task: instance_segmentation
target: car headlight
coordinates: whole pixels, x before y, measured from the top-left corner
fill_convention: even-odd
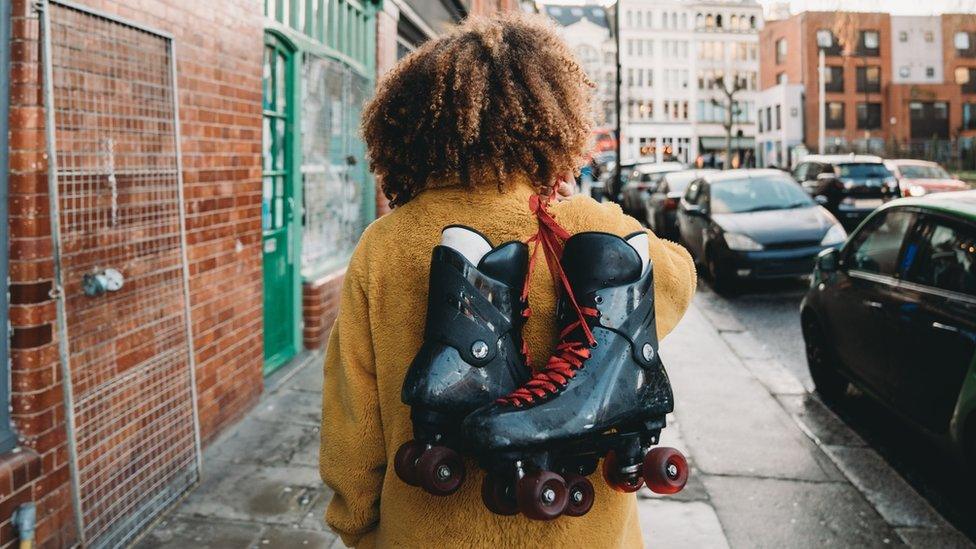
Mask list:
[[[730,250],[741,251],[759,251],[763,250],[763,246],[746,235],[735,233],[725,233],[724,238]]]
[[[847,234],[844,228],[839,224],[834,224],[827,232],[824,236],[821,242],[821,246],[834,246],[842,243],[847,239]]]
[[[907,195],[913,197],[917,197],[924,196],[927,192],[926,188],[922,186],[918,185],[913,185],[909,187]]]

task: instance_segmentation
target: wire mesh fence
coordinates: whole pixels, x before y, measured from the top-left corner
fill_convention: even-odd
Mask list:
[[[83,538],[89,546],[116,547],[136,537],[151,520],[196,482],[199,472],[199,451],[186,294],[185,251],[172,42],[170,38],[66,3],[50,1],[43,6],[45,41],[51,51],[45,55],[49,119],[54,121],[52,197],[56,196],[58,230],[54,237],[67,342],[61,349],[70,401],[69,419],[76,509]],[[119,281],[109,269],[121,274],[121,288],[114,288]]]

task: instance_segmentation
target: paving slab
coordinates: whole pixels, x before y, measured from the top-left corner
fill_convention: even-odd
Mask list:
[[[266,530],[257,543],[256,547],[271,549],[298,549],[302,548],[329,549],[338,537],[331,532],[315,531],[283,527],[271,527]]]
[[[275,467],[246,464],[214,467],[212,474],[205,475],[202,483],[184,502],[178,512],[183,515],[229,520],[291,525],[302,519],[325,489],[319,477],[317,469],[310,467],[282,466]]]
[[[781,365],[778,361],[769,359],[747,359],[742,361],[746,367],[768,391],[774,395],[807,395],[807,390],[798,379]]]
[[[743,475],[816,481],[840,480],[844,477],[802,432],[761,383],[757,380],[703,316],[697,307],[692,307],[676,330],[662,343],[662,354],[674,389],[677,416],[681,419],[682,435],[699,469],[708,474]]]
[[[205,547],[211,549],[239,549],[252,546],[260,537],[262,526],[257,524],[219,521],[181,516],[168,517],[134,546],[138,549],[184,549],[190,547]]]
[[[799,481],[734,477],[706,476],[704,482],[730,545],[735,548],[820,548],[825,546],[862,548],[903,546],[902,540],[852,485],[840,482],[820,483]]]
[[[721,336],[737,355],[743,359],[771,360],[774,357],[767,347],[760,342],[750,332],[721,332]]]
[[[323,387],[324,374],[323,373],[323,363],[324,359],[321,353],[316,353],[314,358],[309,359],[308,364],[305,365],[283,384],[285,387],[291,390],[309,392],[321,396]]]
[[[715,510],[705,502],[682,502],[659,499],[640,500],[638,510],[646,548],[655,548],[664,547],[672,549],[721,549],[729,547]]]
[[[248,417],[243,420],[218,444],[212,445],[204,454],[208,463],[214,460],[228,461],[232,463],[247,463],[273,465],[288,463],[307,445],[314,444],[317,453],[319,441],[319,427],[279,421],[263,421],[253,417]]]
[[[322,394],[316,393],[286,389],[280,390],[259,402],[249,416],[262,421],[277,422],[284,422],[310,426],[321,426],[321,410]]]
[[[777,395],[780,403],[801,427],[816,443],[835,446],[847,446],[862,447],[866,446],[865,441],[849,427],[816,396],[809,394],[803,395]]]
[[[887,522],[895,526],[948,528],[947,524],[922,497],[883,460],[873,449],[838,446],[824,446],[825,450],[851,481],[875,507]]]

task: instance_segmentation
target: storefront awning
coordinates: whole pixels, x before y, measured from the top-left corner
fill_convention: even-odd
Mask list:
[[[724,151],[726,144],[726,138],[723,136],[702,136],[700,139],[700,150],[715,150]],[[733,135],[731,142],[731,148],[739,150],[755,149],[755,138],[747,136],[738,137]]]

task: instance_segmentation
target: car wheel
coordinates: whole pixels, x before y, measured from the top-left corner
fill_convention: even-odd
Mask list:
[[[841,399],[846,392],[849,382],[838,370],[838,363],[836,356],[825,335],[824,331],[817,320],[811,317],[806,317],[803,322],[803,331],[809,372],[813,380],[817,392],[825,401],[835,402]]]
[[[719,294],[726,295],[733,293],[735,286],[733,278],[726,267],[720,263],[710,252],[706,251],[705,256],[705,265],[714,291]]]

